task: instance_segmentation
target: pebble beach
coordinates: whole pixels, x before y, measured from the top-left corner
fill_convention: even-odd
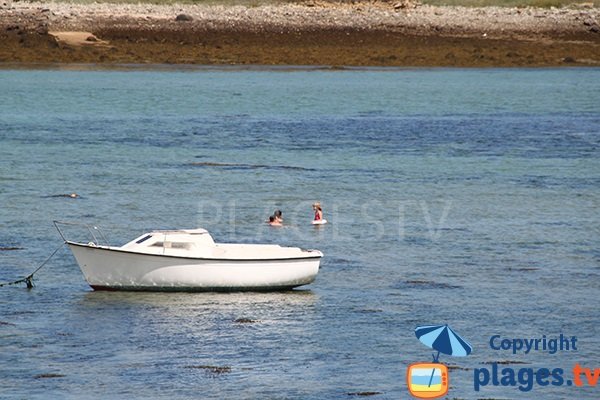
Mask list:
[[[600,65],[600,9],[592,4],[581,4],[563,8],[438,7],[409,2],[309,2],[260,5],[256,6],[179,4],[175,5],[41,2],[0,2],[0,39],[4,44],[0,49],[0,64],[52,63],[137,64],[227,64],[357,66],[446,66],[450,67]]]

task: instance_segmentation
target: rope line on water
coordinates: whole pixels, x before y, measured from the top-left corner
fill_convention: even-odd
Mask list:
[[[22,283],[26,284],[28,289],[33,288],[33,276],[63,247],[65,243],[61,243],[61,245],[55,249],[51,255],[37,268],[33,272],[27,276],[18,280],[12,282],[0,283],[0,287],[14,285]]]

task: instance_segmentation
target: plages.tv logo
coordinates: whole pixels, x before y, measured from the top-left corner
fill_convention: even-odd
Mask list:
[[[406,377],[408,389],[411,395],[417,398],[426,399],[435,398],[443,396],[448,392],[449,384],[449,375],[447,366],[439,362],[439,357],[440,353],[460,357],[469,355],[472,351],[472,346],[458,335],[447,325],[429,325],[427,326],[418,326],[415,330],[416,337],[424,344],[430,348],[437,351],[437,354],[432,353],[433,358],[433,362],[414,363],[409,366]]]

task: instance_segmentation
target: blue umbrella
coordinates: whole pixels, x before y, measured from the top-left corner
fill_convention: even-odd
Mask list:
[[[442,353],[453,356],[466,356],[472,352],[472,346],[457,334],[447,325],[434,325],[430,326],[420,326],[415,329],[416,336],[422,343],[438,352],[437,355],[433,355],[434,362],[439,362],[439,354]],[[431,386],[431,384],[435,369],[434,369],[428,385]]]

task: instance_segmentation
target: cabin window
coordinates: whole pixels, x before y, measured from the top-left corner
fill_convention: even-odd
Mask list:
[[[192,246],[191,245],[190,243],[182,242],[168,242],[170,241],[164,242],[160,241],[152,244],[151,247],[161,247],[179,249],[188,249]]]
[[[146,235],[146,236],[142,238],[135,242],[138,244],[140,244],[149,239],[153,236],[151,235]]]

